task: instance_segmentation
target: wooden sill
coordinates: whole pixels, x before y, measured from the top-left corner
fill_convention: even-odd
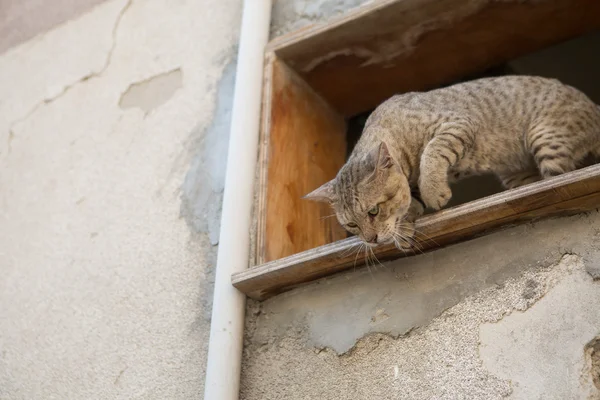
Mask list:
[[[510,190],[462,205],[425,216],[417,221],[417,229],[421,234],[417,236],[417,246],[423,251],[430,250],[480,235],[489,231],[545,217],[573,214],[597,209],[600,205],[600,164],[589,167],[519,188]],[[262,300],[291,289],[298,285],[337,273],[362,264],[357,263],[354,248],[359,244],[359,240],[353,237],[267,263],[232,276],[232,284],[253,299]],[[405,253],[390,245],[374,248],[375,254],[380,261],[415,255],[416,251]]]

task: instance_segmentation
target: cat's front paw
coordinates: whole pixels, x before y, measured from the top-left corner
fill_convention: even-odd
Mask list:
[[[423,181],[419,182],[419,189],[422,199],[427,207],[438,210],[445,206],[448,203],[452,196],[452,192],[447,182],[440,181],[435,182],[431,181]]]

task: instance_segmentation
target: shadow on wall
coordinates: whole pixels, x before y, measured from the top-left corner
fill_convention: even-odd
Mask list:
[[[218,244],[222,202],[226,169],[231,117],[232,101],[235,83],[236,60],[232,60],[227,65],[218,84],[216,107],[211,125],[203,132],[197,128],[192,132],[189,147],[195,151],[182,187],[182,200],[180,213],[194,233],[207,233],[213,246]]]

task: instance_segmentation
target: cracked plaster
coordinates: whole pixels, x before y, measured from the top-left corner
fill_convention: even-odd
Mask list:
[[[3,80],[0,87],[4,97],[0,102],[0,130],[12,131],[18,123],[28,118],[40,107],[58,98],[74,85],[104,72],[109,65],[116,42],[116,34],[119,23],[130,2],[114,0],[101,6],[73,21],[68,21],[64,25],[42,35],[36,39],[11,49],[0,57],[0,70],[8,77],[28,76],[27,80],[19,81],[20,85],[14,85],[12,80]],[[80,40],[80,31],[85,31],[95,39],[94,45],[88,45]],[[56,44],[61,42],[79,44],[57,50]],[[39,67],[47,63],[46,69]],[[9,100],[19,98],[19,102]]]
[[[41,108],[57,100],[64,95],[76,85],[84,82],[90,79],[100,77],[106,70],[109,67],[116,44],[116,34],[121,20],[124,14],[132,3],[132,0],[128,0],[120,11],[113,26],[111,46],[106,56],[105,61],[99,70],[90,72],[77,80],[62,87],[58,93],[52,94],[48,97],[37,103],[21,117],[10,123],[8,129],[8,141],[7,152],[9,152],[12,148],[12,142],[14,138],[16,129],[20,123],[24,122]],[[59,88],[54,88],[55,92]]]
[[[442,280],[435,265],[426,262],[427,255],[392,262],[369,273],[361,271],[341,275],[278,297],[261,304],[251,303],[247,330],[242,399],[261,399],[264,393],[277,393],[276,398],[296,399],[313,398],[341,400],[363,398],[391,399],[472,398],[480,399],[529,398],[560,399],[599,395],[592,385],[592,377],[586,369],[585,346],[600,330],[600,317],[597,306],[600,287],[585,271],[585,259],[599,257],[600,246],[597,240],[585,241],[600,220],[600,214],[551,220],[502,232],[438,251],[449,278],[458,270],[466,268],[483,285],[474,291],[473,281],[460,276],[445,287],[436,288]],[[337,332],[337,339],[354,335],[354,326],[367,321],[372,322],[385,313],[385,326],[370,330],[341,354],[316,339],[317,333]],[[392,295],[397,297],[384,308],[377,304],[365,306],[370,312],[346,313],[332,311],[340,307],[361,309],[372,298],[381,298],[386,292],[383,281],[398,281]],[[508,244],[515,256],[499,263],[505,266],[495,271],[469,260],[469,253],[484,252],[492,264],[505,258]],[[426,293],[439,308],[436,314],[429,314],[425,301],[400,293],[411,286]],[[420,313],[431,317],[398,333],[393,327],[407,323],[407,315]],[[336,319],[321,319],[318,326],[309,322],[320,316],[336,314]],[[522,245],[524,241],[537,244],[539,249]],[[454,305],[446,306],[441,300],[451,298]],[[357,291],[364,292],[364,296],[354,297]]]
[[[198,137],[211,123],[217,104],[217,85],[235,50],[241,9],[240,0],[171,2],[163,0],[126,1],[112,0],[0,55],[0,75],[11,77],[0,82],[3,96],[0,100],[0,280],[0,398],[25,399],[70,398],[132,398],[183,399],[202,397],[209,319],[210,275],[214,264],[213,249],[206,232],[193,231],[180,216],[182,183],[191,164]],[[148,114],[139,108],[121,109],[118,101],[131,85],[180,68],[183,76],[182,87]]]

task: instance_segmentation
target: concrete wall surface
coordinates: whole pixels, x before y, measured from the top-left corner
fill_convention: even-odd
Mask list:
[[[0,399],[202,399],[215,263],[242,0],[99,0],[42,2],[6,0],[0,9],[0,100]],[[600,399],[600,214],[594,213],[524,225],[424,255],[360,269],[314,283],[261,303],[248,303],[241,399],[248,400],[293,399]],[[600,102],[599,80],[590,80],[600,68],[600,52],[588,51],[600,42],[596,35],[513,63],[518,72],[548,73],[588,90]],[[274,0],[271,33],[276,35],[335,16],[367,2],[363,0]]]
[[[320,281],[253,306],[248,316],[245,360],[243,374],[243,399],[523,399],[600,399],[600,214],[595,212],[590,215],[551,220],[511,229],[420,256],[377,265]]]
[[[0,399],[185,399],[202,398],[210,313],[212,279],[226,151],[236,51],[242,4],[241,0],[109,0],[87,10],[0,54],[0,323]],[[30,8],[42,19],[45,9]]]

